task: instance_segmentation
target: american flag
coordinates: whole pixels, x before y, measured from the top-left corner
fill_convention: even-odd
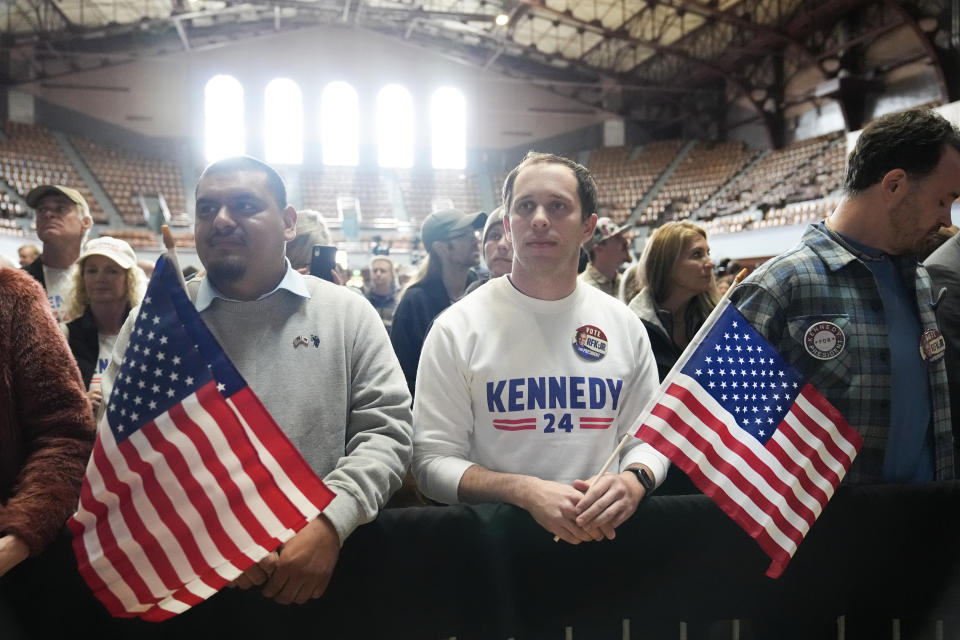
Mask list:
[[[78,510],[68,523],[74,535],[74,549],[82,577],[113,616],[165,620],[206,599],[295,534],[328,504],[334,495],[312,471],[232,365],[186,295],[173,263],[162,256],[148,287],[103,417],[82,486]]]
[[[766,574],[774,579],[780,575],[839,484],[863,443],[841,414],[787,363],[726,299],[716,321],[689,356],[663,381],[660,398],[635,434],[670,458],[693,482],[747,532],[773,560]]]

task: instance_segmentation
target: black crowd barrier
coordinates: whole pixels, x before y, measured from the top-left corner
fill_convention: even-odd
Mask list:
[[[798,638],[837,637],[837,616],[843,616],[842,638],[956,638],[960,631],[960,482],[910,486],[843,487],[825,510],[781,578],[773,581],[764,575],[769,562],[758,546],[705,496],[650,497],[617,532],[616,540],[574,546],[556,542],[523,511],[503,505],[387,509],[377,520],[356,530],[345,546],[325,597],[302,606],[279,606],[254,591],[225,590],[192,610],[162,624],[109,618],[79,578],[66,536],[42,556],[25,562],[0,580],[0,637],[7,639],[64,637],[69,632],[100,638],[273,637],[350,638],[561,638],[572,633],[575,638],[623,638],[623,619],[628,619],[631,638],[678,638],[679,621],[685,621],[687,639],[718,635],[711,621],[742,619],[741,637]]]

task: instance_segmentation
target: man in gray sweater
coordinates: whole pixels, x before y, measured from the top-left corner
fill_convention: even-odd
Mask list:
[[[275,552],[246,571],[235,583],[242,588],[263,585],[262,593],[280,603],[300,603],[322,596],[338,559],[340,547],[357,525],[371,521],[393,492],[400,486],[411,456],[410,394],[381,319],[367,301],[344,288],[293,271],[283,251],[296,232],[297,211],[287,204],[284,183],[271,167],[251,157],[220,160],[205,169],[197,185],[195,235],[198,255],[207,274],[188,283],[188,295],[234,365],[314,471],[337,496],[320,515]],[[136,315],[134,311],[118,337],[116,354],[124,353]],[[109,393],[118,368],[110,367],[104,381],[104,394]]]

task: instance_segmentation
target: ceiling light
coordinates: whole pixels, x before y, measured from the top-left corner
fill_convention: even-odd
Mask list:
[[[495,23],[499,26],[504,26],[508,24],[509,20],[509,15],[501,13],[497,15],[495,19]]]

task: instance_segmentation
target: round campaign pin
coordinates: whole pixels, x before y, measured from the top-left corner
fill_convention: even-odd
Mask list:
[[[945,353],[945,340],[940,331],[933,329],[929,329],[924,331],[921,337],[920,346],[921,357],[931,363],[936,362],[943,358]]]
[[[804,344],[807,351],[812,357],[822,360],[828,360],[836,357],[841,353],[845,345],[845,335],[839,326],[831,322],[817,322],[807,329],[804,336]]]
[[[603,331],[597,327],[592,325],[584,325],[576,329],[573,339],[573,347],[576,353],[582,357],[589,360],[601,360],[606,354],[608,345],[607,338]]]

